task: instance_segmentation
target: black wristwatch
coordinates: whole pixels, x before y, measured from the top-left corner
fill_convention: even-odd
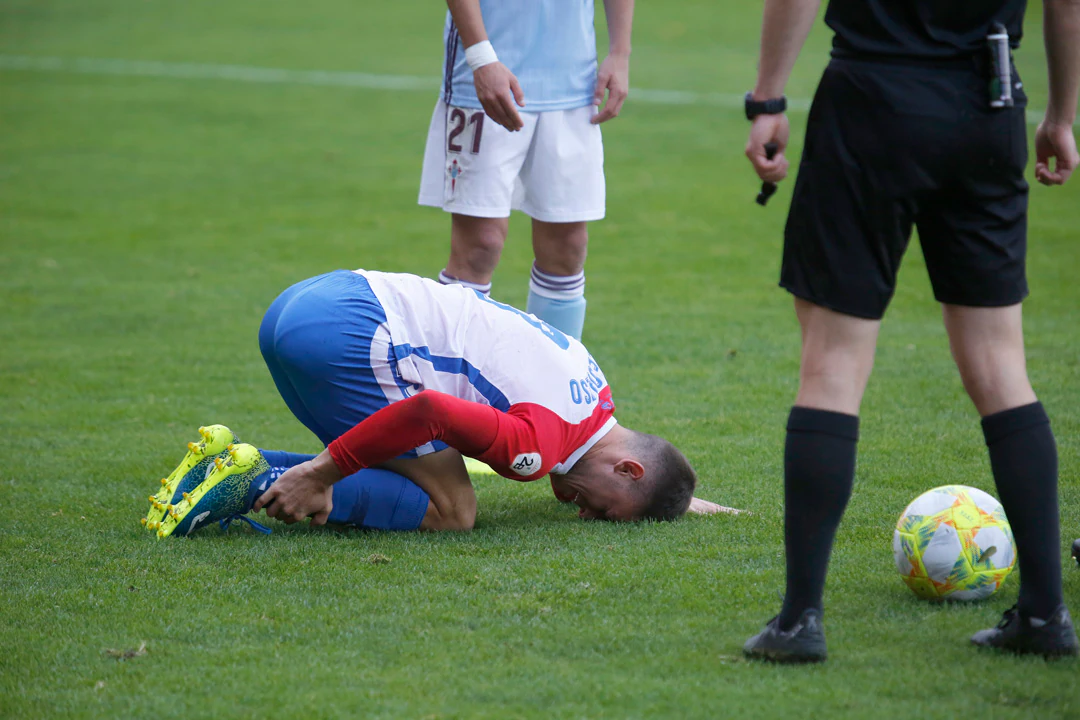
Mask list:
[[[745,113],[748,120],[752,120],[759,115],[768,114],[783,114],[786,110],[787,104],[786,97],[773,98],[762,101],[754,101],[752,92],[747,92],[744,99]]]

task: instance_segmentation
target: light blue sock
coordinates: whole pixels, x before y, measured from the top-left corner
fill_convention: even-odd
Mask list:
[[[573,276],[557,276],[540,271],[534,262],[531,273],[526,311],[566,334],[580,340],[585,319],[586,303],[584,296],[585,276],[583,271]]]

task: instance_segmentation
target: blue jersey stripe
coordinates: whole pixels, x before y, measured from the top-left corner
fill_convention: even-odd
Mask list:
[[[401,392],[403,398],[410,398],[413,394],[413,386],[402,378],[397,366],[398,359],[395,353],[395,348],[392,346],[388,348],[387,357],[387,361],[392,373],[395,382]],[[449,447],[443,441],[433,440],[428,443],[432,448],[432,452],[436,452]],[[416,449],[408,451],[399,457],[406,458],[415,458],[419,456]]]
[[[454,70],[457,58],[459,34],[455,24],[451,22],[450,29],[446,41],[444,75],[444,102],[449,106],[453,95],[453,84]]]
[[[433,355],[428,347],[413,347],[409,345],[394,346],[395,355],[399,359],[409,355],[414,355],[431,363],[435,371],[444,373],[464,375],[475,389],[487,400],[490,405],[498,410],[505,412],[509,410],[510,404],[504,394],[486,378],[482,374],[477,368],[463,358]]]

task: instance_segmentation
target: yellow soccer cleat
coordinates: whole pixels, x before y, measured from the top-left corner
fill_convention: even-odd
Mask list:
[[[215,521],[221,521],[225,524],[251,510],[255,493],[255,480],[269,473],[270,467],[258,449],[250,444],[229,444],[227,451],[213,459],[205,479],[188,491],[183,492],[179,500],[171,505],[155,528],[159,539],[176,535],[185,536]],[[253,527],[262,528],[253,522]]]
[[[184,490],[201,482],[209,471],[213,458],[226,451],[228,446],[239,441],[235,434],[225,425],[210,425],[199,428],[199,441],[188,443],[188,451],[178,466],[166,478],[160,479],[161,486],[155,494],[149,497],[151,507],[146,516],[144,525],[149,528],[151,523],[162,520],[169,504],[176,502],[178,490]]]

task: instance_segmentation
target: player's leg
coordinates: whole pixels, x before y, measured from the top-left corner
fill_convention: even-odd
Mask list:
[[[492,276],[498,264],[508,234],[508,217],[474,217],[453,212],[451,226],[451,250],[446,266],[439,274],[438,281],[443,284],[462,284],[486,295],[490,294]]]
[[[475,521],[477,509],[475,492],[461,455],[451,447],[416,458],[400,458],[387,462],[383,467],[406,477],[424,491],[431,500],[419,528],[426,530],[472,530]]]
[[[532,239],[535,259],[531,272],[526,310],[565,333],[580,340],[586,313],[584,264],[587,252],[588,232],[586,222],[553,223],[532,219]]]
[[[533,244],[535,260],[531,275],[527,310],[566,333],[580,339],[586,311],[584,266],[588,239],[587,223],[604,218],[606,198],[603,145],[600,127],[589,122],[596,111],[593,106],[568,110],[539,113],[535,139],[521,171],[520,182],[514,197],[514,206],[533,218]]]
[[[215,522],[221,522],[223,527],[240,518],[265,533],[270,531],[246,516],[258,500],[288,468],[280,463],[298,463],[314,457],[276,451],[262,451],[249,444],[233,444],[210,468],[204,479],[182,495],[182,499],[172,505],[160,524],[154,527],[159,537],[184,536]],[[413,530],[422,528],[431,515],[438,519],[426,492],[405,476],[387,469],[368,468],[342,479],[332,487],[332,510],[328,518],[328,523],[384,530]]]
[[[434,112],[426,146],[419,202],[423,205],[437,206],[452,214],[450,258],[438,279],[445,284],[460,283],[487,294],[506,239],[514,184],[528,150],[536,124],[536,113],[522,114],[524,125],[521,131],[513,133],[490,121],[482,110],[447,106],[440,100]]]
[[[420,457],[396,459],[379,468],[364,469],[337,482],[332,489],[332,509],[327,523],[386,530],[470,530],[477,514],[475,494],[459,453],[449,448]],[[282,474],[291,467],[313,459],[314,455],[260,450],[270,467],[267,485],[250,498],[252,503]]]

